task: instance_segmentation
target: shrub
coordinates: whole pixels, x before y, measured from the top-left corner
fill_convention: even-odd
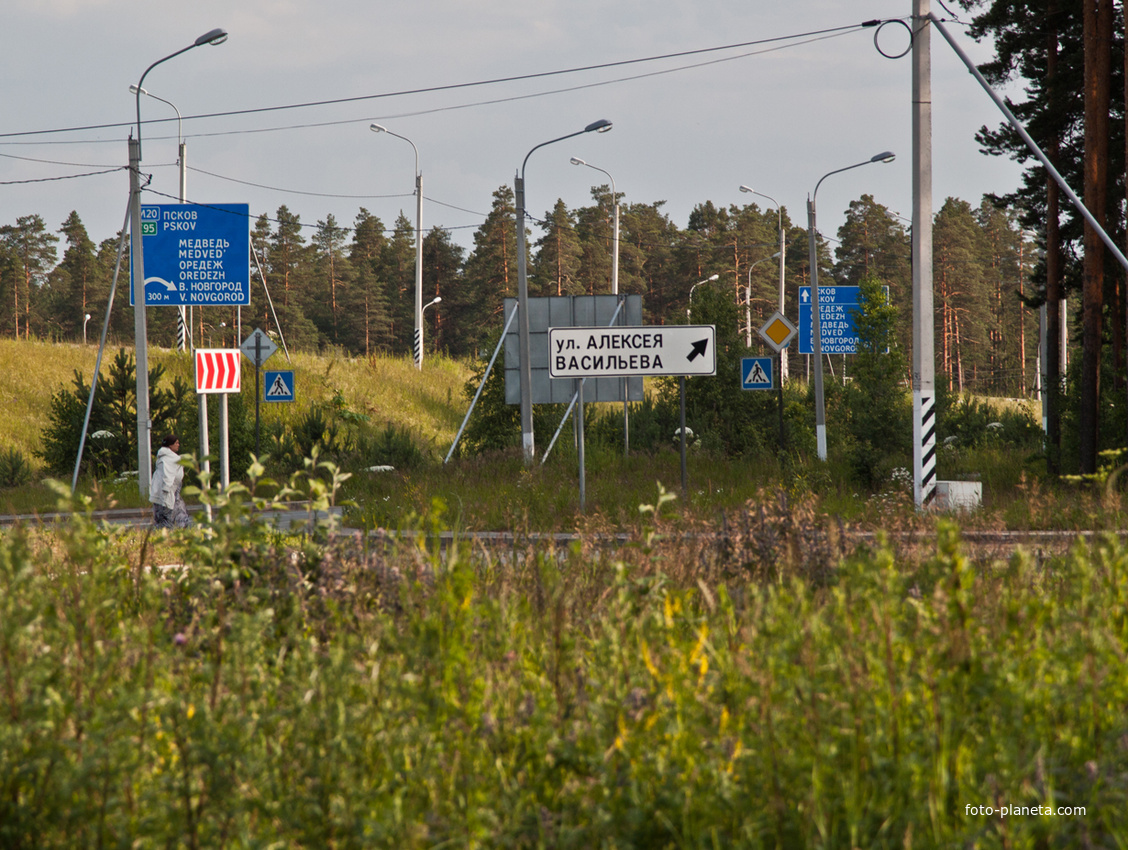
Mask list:
[[[388,423],[384,429],[371,438],[362,436],[358,440],[357,452],[359,463],[364,466],[388,465],[398,470],[418,467],[425,462],[426,457],[416,444],[411,434],[407,429]]]
[[[853,379],[845,390],[845,404],[850,442],[848,452],[853,478],[864,486],[872,490],[888,481],[893,469],[911,464],[911,402],[901,384],[905,369],[905,359],[897,344],[895,331],[897,315],[881,281],[867,276],[860,283],[861,307],[855,318],[859,341],[853,369]]]
[[[100,476],[136,469],[137,454],[136,369],[133,355],[120,348],[105,376],[99,380],[90,411],[87,446],[91,443],[89,436],[97,432],[105,432],[91,454],[84,453],[82,469]],[[74,469],[91,390],[81,373],[76,371],[72,390],[60,389],[51,399],[48,426],[43,435],[43,447],[37,453],[51,472],[70,475]],[[181,377],[175,378],[170,389],[160,388],[164,372],[164,366],[156,364],[149,369],[150,413],[154,434],[161,435],[176,430],[182,414],[190,409],[191,388]]]
[[[11,447],[0,453],[0,487],[8,488],[21,486],[30,482],[32,477],[32,469],[28,461],[18,449]]]

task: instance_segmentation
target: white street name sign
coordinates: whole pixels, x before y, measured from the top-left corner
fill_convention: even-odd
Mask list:
[[[663,326],[562,327],[548,329],[551,378],[715,375],[716,371],[715,325],[667,325]]]

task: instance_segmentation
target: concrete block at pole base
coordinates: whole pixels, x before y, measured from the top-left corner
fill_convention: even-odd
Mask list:
[[[981,506],[982,498],[982,483],[970,481],[948,481],[938,480],[936,483],[935,498],[932,505],[935,510],[968,512],[976,510]]]

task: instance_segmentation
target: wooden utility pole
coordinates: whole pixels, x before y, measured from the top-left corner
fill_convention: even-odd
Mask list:
[[[1113,18],[1112,0],[1083,0],[1084,84],[1084,202],[1095,220],[1103,226],[1107,219],[1107,171],[1112,30]],[[1079,412],[1080,472],[1096,473],[1099,442],[1098,434],[1101,354],[1105,249],[1099,234],[1087,222],[1084,231],[1084,252],[1082,291],[1082,358],[1081,407]]]

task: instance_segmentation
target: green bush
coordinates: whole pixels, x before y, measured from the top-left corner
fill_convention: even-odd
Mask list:
[[[843,393],[849,442],[848,455],[854,480],[868,489],[876,490],[889,484],[894,469],[912,467],[912,411],[911,398],[902,383],[906,370],[905,358],[896,341],[897,311],[890,302],[883,283],[875,278],[866,276],[860,283],[860,308],[854,318],[859,340],[853,367],[853,378]]]
[[[30,482],[32,478],[32,469],[28,461],[18,449],[11,447],[0,453],[0,488],[9,488],[22,486]]]
[[[61,389],[51,397],[49,424],[43,434],[43,446],[37,453],[51,473],[71,476],[75,466],[88,404],[91,410],[81,470],[99,477],[137,469],[136,367],[133,355],[120,348],[105,374],[99,379],[92,405],[90,401],[90,386],[76,370],[72,389]],[[160,387],[164,372],[163,366],[156,364],[149,369],[150,415],[157,441],[165,434],[176,430],[180,419],[190,408],[191,387],[180,377],[174,379],[170,389]]]
[[[426,462],[426,457],[416,444],[412,434],[406,429],[388,423],[385,428],[371,437],[360,436],[357,451],[359,463],[364,467],[384,465],[391,466],[398,470],[415,468]]]

